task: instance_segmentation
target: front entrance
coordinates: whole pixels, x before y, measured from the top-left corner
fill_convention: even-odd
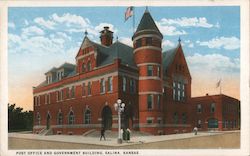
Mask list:
[[[47,131],[50,127],[50,118],[51,118],[49,114],[47,114],[47,118],[46,127]]]
[[[209,120],[208,118],[208,128],[218,128],[218,120],[214,118],[210,118]]]
[[[106,130],[111,130],[112,126],[112,112],[110,107],[109,106],[105,106],[102,111],[102,127]]]

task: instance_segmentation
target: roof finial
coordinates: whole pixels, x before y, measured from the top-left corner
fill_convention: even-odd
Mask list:
[[[87,30],[85,30],[85,36],[89,35],[88,34]]]
[[[181,39],[179,35],[178,43],[179,41],[179,45],[181,43]]]
[[[118,36],[116,36],[116,40],[118,43]]]
[[[147,5],[145,11],[145,12],[149,12],[148,7]]]

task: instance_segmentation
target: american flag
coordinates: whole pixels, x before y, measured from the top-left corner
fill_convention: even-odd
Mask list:
[[[133,16],[133,6],[129,6],[131,7],[128,7],[125,13],[125,21],[127,21],[129,17]]]
[[[220,87],[221,83],[221,78],[216,84],[216,88]]]

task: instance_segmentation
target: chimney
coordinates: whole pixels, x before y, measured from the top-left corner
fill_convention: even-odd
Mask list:
[[[103,28],[105,29],[100,32],[101,36],[100,34],[101,43],[102,45],[109,46],[113,43],[113,32],[109,30],[109,28],[110,27],[106,26]]]

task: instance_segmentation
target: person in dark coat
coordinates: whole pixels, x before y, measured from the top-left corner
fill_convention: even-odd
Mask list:
[[[100,140],[101,142],[103,136],[104,140],[106,140],[105,137],[105,129],[103,128],[101,130],[101,134]]]

